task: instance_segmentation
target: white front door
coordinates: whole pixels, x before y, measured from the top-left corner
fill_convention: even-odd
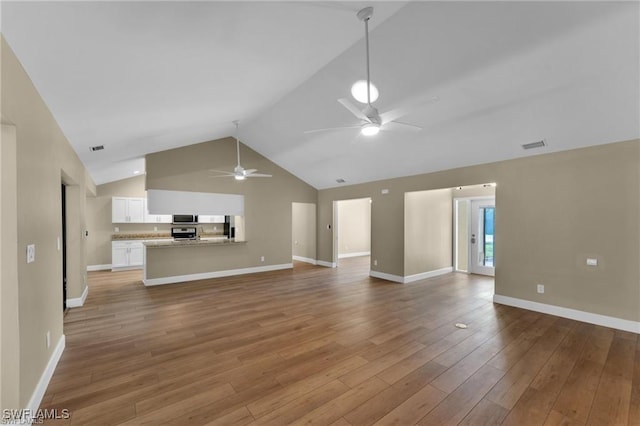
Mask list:
[[[470,249],[469,264],[471,273],[494,276],[495,272],[494,242],[495,216],[495,199],[471,200],[471,228],[469,245]]]

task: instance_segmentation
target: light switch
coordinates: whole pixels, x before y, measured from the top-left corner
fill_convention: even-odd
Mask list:
[[[26,259],[27,263],[31,263],[35,261],[35,245],[33,244],[29,244],[27,247],[27,252]]]
[[[596,266],[598,265],[598,261],[597,258],[587,258],[586,263],[589,266]]]

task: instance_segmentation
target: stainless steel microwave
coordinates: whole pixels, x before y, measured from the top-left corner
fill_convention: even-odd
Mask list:
[[[172,220],[173,224],[197,224],[198,222],[198,215],[191,215],[175,214],[177,215],[173,215],[173,219]]]

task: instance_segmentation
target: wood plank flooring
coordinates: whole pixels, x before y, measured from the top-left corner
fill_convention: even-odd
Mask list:
[[[84,307],[70,310],[65,317],[66,349],[44,397],[41,409],[70,409],[71,419],[46,422],[52,424],[280,425],[293,424],[345,425],[500,425],[640,425],[640,336],[492,303],[493,278],[454,273],[402,286],[368,277],[368,257],[343,260],[337,270],[298,263],[290,270],[146,288],[142,285],[140,271],[89,273],[90,292]],[[467,329],[454,328],[457,321],[469,324]]]

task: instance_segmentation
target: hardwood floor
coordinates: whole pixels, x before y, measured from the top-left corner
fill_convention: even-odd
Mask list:
[[[368,277],[368,257],[343,260],[337,270],[298,263],[290,270],[147,288],[142,285],[140,271],[89,273],[90,292],[84,308],[71,309],[65,317],[67,346],[43,400],[41,409],[70,409],[72,419],[47,424],[161,424],[192,425],[271,424],[369,425],[373,424],[422,425],[459,424],[558,425],[640,425],[640,341],[637,335],[492,303],[493,278],[453,273],[403,286]],[[457,322],[469,324],[467,330],[454,327]]]

